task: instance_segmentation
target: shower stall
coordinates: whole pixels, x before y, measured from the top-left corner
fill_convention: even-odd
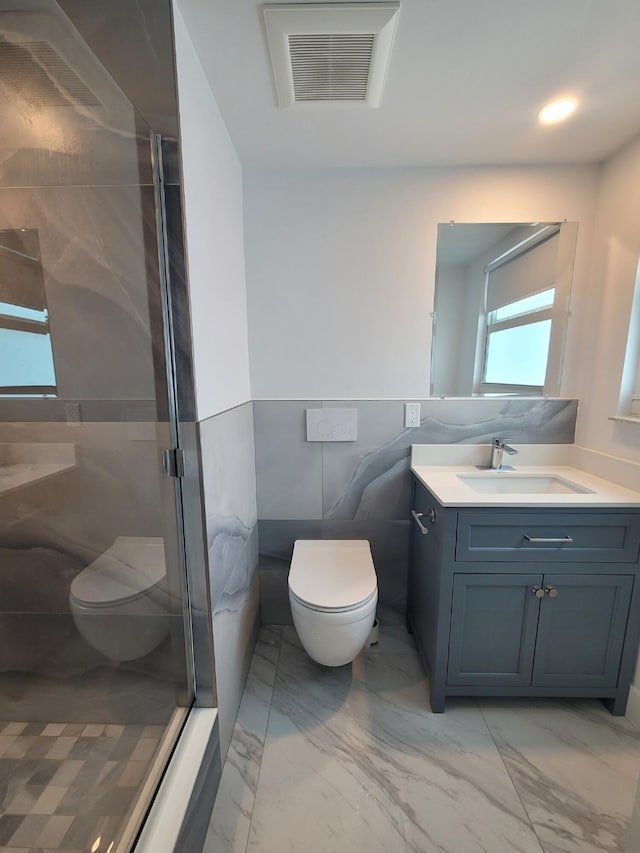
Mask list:
[[[0,849],[123,851],[131,848],[193,701],[213,706],[215,693],[206,609],[194,609],[193,600],[206,600],[197,462],[193,457],[193,389],[183,264],[177,122],[170,3],[84,0],[0,1]],[[186,449],[190,477],[182,477]]]

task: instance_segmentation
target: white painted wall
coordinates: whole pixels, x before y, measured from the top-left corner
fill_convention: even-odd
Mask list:
[[[584,446],[635,462],[640,462],[640,424],[615,422],[608,419],[617,412],[640,247],[640,136],[604,164],[600,181],[593,241],[591,274],[585,294],[583,311],[582,368],[579,378],[578,393],[580,399],[575,442]],[[640,727],[640,655],[627,709],[628,716]]]
[[[252,395],[256,399],[281,398],[391,397],[412,399],[428,396],[437,228],[438,222],[505,222],[573,220],[580,222],[575,273],[576,306],[569,334],[569,352],[562,392],[568,395],[576,392],[580,363],[579,352],[581,291],[587,288],[592,227],[599,169],[593,166],[555,167],[424,169],[377,169],[245,171],[245,222]]]
[[[466,315],[474,313],[472,304],[467,287],[467,267],[461,264],[439,265],[437,276],[437,291],[434,306],[436,313],[435,336],[432,348],[433,363],[438,367],[434,370],[433,385],[433,395],[438,396],[444,394],[454,394],[462,396],[470,396],[472,389],[472,374],[466,384],[462,379],[465,373],[466,360],[463,356],[469,349],[466,336],[459,333],[464,328]],[[452,329],[455,334],[449,334]],[[475,313],[477,323],[477,311]]]
[[[578,419],[576,441],[582,445],[640,463],[640,425],[609,421],[609,416],[617,414],[618,403],[637,267],[640,254],[640,136],[604,165],[600,184],[593,241],[592,266],[584,314],[584,345],[582,349],[583,364],[578,391],[581,401]]]
[[[190,18],[192,2],[174,2],[175,37],[188,267],[194,352],[197,416],[200,421],[250,399],[242,192],[242,171],[241,166],[192,42],[182,11],[192,27]]]

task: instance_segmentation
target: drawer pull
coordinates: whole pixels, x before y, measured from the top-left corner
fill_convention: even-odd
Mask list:
[[[533,543],[554,544],[570,544],[574,541],[572,537],[568,536],[558,538],[550,537],[532,537],[524,533],[524,538],[529,542]]]
[[[540,599],[545,597],[546,591],[540,587],[538,586],[533,586],[531,590],[536,596],[536,597]]]
[[[423,535],[428,535],[429,531],[422,523],[420,520],[424,515],[423,513],[418,513],[412,509],[411,514],[413,518],[420,530]]]

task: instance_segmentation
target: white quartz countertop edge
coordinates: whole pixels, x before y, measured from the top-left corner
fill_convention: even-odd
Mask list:
[[[552,465],[516,465],[513,471],[499,471],[481,470],[475,465],[414,465],[410,469],[443,506],[480,507],[494,506],[507,507],[533,507],[542,508],[575,507],[609,508],[640,507],[640,492],[634,491],[571,466]],[[550,494],[546,493],[521,494],[515,493],[475,493],[458,475],[483,475],[491,477],[502,477],[552,474],[571,481],[584,488],[589,489],[589,493]]]
[[[0,472],[0,496],[11,493],[26,486],[52,477],[62,472],[76,467],[75,463],[44,463],[30,464],[22,463],[4,467]]]

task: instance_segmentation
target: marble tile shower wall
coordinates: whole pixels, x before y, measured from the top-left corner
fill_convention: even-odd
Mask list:
[[[121,536],[164,536],[168,553],[176,554],[175,519],[162,475],[158,448],[169,445],[167,414],[156,391],[156,378],[164,383],[161,303],[158,282],[154,195],[150,182],[148,138],[138,137],[131,107],[124,104],[120,132],[113,112],[113,126],[75,116],[87,133],[77,157],[30,148],[11,153],[0,165],[0,229],[37,229],[57,383],[56,399],[0,399],[0,443],[66,443],[75,445],[76,467],[26,489],[0,495],[0,676],[3,686],[0,709],[6,718],[37,720],[53,712],[69,722],[86,715],[135,723],[156,714],[163,723],[175,705],[174,686],[182,681],[177,663],[174,670],[174,646],[183,635],[181,620],[170,642],[146,659],[118,665],[90,647],[75,628],[70,610],[70,584],[80,571]],[[140,708],[141,698],[148,686],[148,710]],[[70,411],[78,414],[81,423],[66,423]]]
[[[577,404],[576,400],[421,400],[421,427],[404,429],[404,403],[400,401],[371,400],[365,401],[254,401],[254,408],[260,555],[261,617],[264,624],[291,624],[286,577],[294,541],[298,538],[369,538],[378,575],[380,601],[401,611],[405,601],[409,540],[410,481],[409,464],[411,443],[489,443],[494,436],[501,436],[513,443],[571,443],[574,439]],[[358,409],[358,439],[354,442],[334,443],[306,442],[305,409],[333,406]]]
[[[161,306],[157,278],[157,246],[154,235],[155,212],[153,186],[85,186],[81,187],[28,187],[0,189],[0,228],[34,228],[38,233],[59,399],[81,401],[151,401],[155,400],[154,346],[162,347],[162,334],[152,335],[154,322],[161,329]],[[82,420],[103,420],[107,417],[86,417]],[[50,404],[38,408],[50,412]]]
[[[257,573],[258,549],[253,404],[249,402],[199,423],[203,476],[211,605],[215,653],[221,752],[224,761],[230,741],[256,639],[259,622],[259,586]]]

